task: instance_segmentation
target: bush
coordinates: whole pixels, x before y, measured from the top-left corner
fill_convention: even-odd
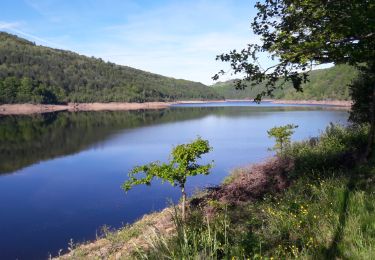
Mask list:
[[[343,127],[338,125],[330,124],[319,138],[313,138],[308,141],[305,141],[292,144],[284,153],[295,161],[295,172],[299,174],[303,174],[308,170],[313,170],[336,169],[345,168],[354,164],[357,156],[367,143],[367,135],[368,127],[364,125],[360,126]]]

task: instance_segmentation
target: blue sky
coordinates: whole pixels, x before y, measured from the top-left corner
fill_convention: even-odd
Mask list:
[[[176,78],[182,78],[212,84],[211,77],[220,69],[228,69],[227,65],[215,60],[216,55],[235,48],[239,49],[251,42],[255,42],[257,38],[251,33],[250,23],[256,12],[254,8],[255,0],[193,0],[189,1],[151,0],[52,0],[1,0],[0,31],[6,31],[31,40],[41,45],[74,51],[85,55],[99,57],[105,60]]]

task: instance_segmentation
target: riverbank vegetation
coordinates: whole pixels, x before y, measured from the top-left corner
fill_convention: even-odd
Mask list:
[[[375,25],[374,20],[375,6],[372,1],[280,1],[266,0],[255,4],[258,11],[251,26],[255,35],[261,39],[261,43],[251,43],[239,51],[235,50],[219,55],[217,59],[229,63],[234,74],[244,75],[243,79],[233,83],[238,88],[259,87],[256,91],[256,100],[289,89],[297,91],[293,98],[298,99],[305,88],[307,95],[317,95],[321,98],[331,98],[338,95],[343,99],[352,98],[354,103],[350,118],[353,124],[345,128],[331,124],[321,136],[282,147],[282,151],[269,161],[236,171],[219,186],[206,189],[190,198],[187,218],[182,217],[178,206],[158,214],[149,222],[142,220],[131,226],[114,232],[105,232],[101,244],[95,243],[73,249],[65,258],[93,258],[116,259],[120,258],[155,259],[277,259],[303,258],[308,259],[371,259],[375,254],[375,162],[374,154],[375,124]],[[342,70],[339,86],[346,86],[353,78],[359,77],[342,92],[338,92],[335,85],[319,82],[315,89],[306,85],[314,75],[309,73],[311,66],[332,63],[342,65],[331,70]],[[261,67],[259,59],[266,52],[276,63],[268,67]],[[212,78],[216,80],[226,73],[222,70]],[[145,230],[153,226],[153,233]],[[160,218],[169,214],[170,218]]]
[[[350,86],[354,104],[350,117],[353,124],[346,128],[331,125],[320,137],[289,145],[273,159],[246,169],[238,169],[218,187],[212,187],[193,196],[189,202],[188,216],[186,220],[181,216],[178,206],[156,215],[149,221],[142,220],[133,225],[114,232],[105,232],[101,244],[97,242],[77,248],[64,257],[88,258],[99,257],[109,258],[164,259],[273,259],[296,258],[331,259],[338,258],[369,259],[375,252],[375,206],[374,202],[375,162],[372,152],[373,146],[373,105],[371,97],[372,86],[371,66],[362,68],[359,79]],[[169,218],[164,217],[169,214]]]
[[[317,259],[338,257],[342,258],[367,259],[374,254],[375,242],[374,228],[375,215],[374,192],[375,170],[373,160],[365,165],[356,165],[357,153],[361,151],[366,144],[367,128],[359,127],[346,129],[332,125],[320,138],[299,143],[295,143],[286,151],[284,156],[262,165],[247,170],[235,171],[234,175],[216,190],[209,191],[192,200],[193,205],[189,221],[184,227],[179,221],[176,226],[178,231],[174,237],[170,238],[163,237],[156,239],[141,257],[152,259],[160,258],[187,259],[205,258],[210,259],[242,259],[246,258],[265,259],[295,258],[299,257]],[[259,181],[255,178],[250,177],[249,172],[264,180]]]
[[[185,223],[178,208],[171,208],[144,218],[133,225],[111,232],[106,229],[100,242],[78,247],[65,257],[87,258],[99,255],[109,259],[122,256],[127,258],[144,259],[244,259],[317,258],[337,258],[368,259],[374,254],[375,242],[375,162],[374,157],[363,165],[357,162],[367,143],[368,126],[351,126],[347,128],[331,125],[320,137],[292,144],[285,149],[283,154],[262,163],[245,168],[237,169],[220,185],[197,193],[189,200],[189,209]]]

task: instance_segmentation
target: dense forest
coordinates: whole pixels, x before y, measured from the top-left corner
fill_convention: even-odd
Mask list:
[[[221,98],[215,91],[201,83],[167,77],[108,62],[95,58],[91,58],[68,51],[39,46],[27,40],[4,32],[0,32],[0,103],[55,103],[78,102],[134,102],[157,101],[166,101],[182,99],[216,99]]]
[[[0,103],[41,103],[45,104],[75,102],[129,102],[168,101],[188,99],[236,99],[253,98],[264,88],[262,84],[241,90],[234,89],[234,81],[218,82],[210,88],[201,83],[167,77],[108,62],[92,57],[88,57],[67,51],[38,46],[28,40],[0,31]],[[348,85],[357,74],[355,69],[347,65],[339,65],[331,68],[312,71],[309,78],[309,82],[303,85],[303,92],[296,92],[291,84],[287,84],[281,89],[274,91],[273,98],[280,99],[315,99],[319,100],[328,99],[348,100],[350,94]]]
[[[358,71],[348,65],[338,65],[327,69],[312,70],[309,75],[309,82],[302,85],[304,91],[300,92],[296,92],[292,85],[287,83],[282,89],[275,90],[272,97],[278,99],[288,99],[309,100],[313,99],[320,100],[350,100],[350,94],[349,85],[356,76]],[[264,89],[264,85],[250,86],[243,90],[236,90],[234,86],[234,80],[229,80],[231,81],[219,82],[214,85],[213,86],[218,93],[228,99],[234,99],[253,98]]]

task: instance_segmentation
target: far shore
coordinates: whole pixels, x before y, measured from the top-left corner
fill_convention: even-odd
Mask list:
[[[276,104],[296,104],[315,105],[329,105],[343,107],[351,107],[352,103],[352,101],[348,100],[297,100],[271,99],[264,99],[264,101],[269,101]]]
[[[205,101],[199,100],[190,100],[171,102],[156,102],[134,103],[111,102],[109,103],[69,103],[65,105],[43,104],[6,104],[0,105],[0,115],[23,115],[52,112],[63,111],[115,111],[128,110],[151,109],[161,109],[166,108],[172,105],[179,104],[208,103],[206,102],[234,102],[253,101],[252,99],[232,100],[209,100]],[[262,100],[278,104],[294,104],[317,105],[329,105],[341,107],[350,107],[352,102],[351,101],[335,100],[327,100],[323,101],[313,100],[285,100],[266,99]]]
[[[62,111],[68,111],[72,112],[77,111],[114,111],[127,110],[150,109],[160,109],[168,107],[173,103],[169,102],[156,102],[134,103],[122,103],[113,102],[109,103],[69,103],[65,105],[43,104],[8,104],[0,105],[0,115],[23,115],[32,114],[53,112]]]

